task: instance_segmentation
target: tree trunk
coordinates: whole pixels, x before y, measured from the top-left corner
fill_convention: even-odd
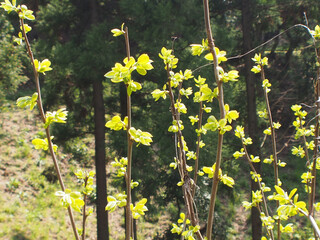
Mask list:
[[[103,90],[102,81],[93,81],[93,94],[94,110],[95,132],[95,156],[96,178],[96,188],[97,198],[96,202],[97,210],[97,240],[109,240],[108,221],[108,214],[105,210],[107,203],[107,195],[106,172],[105,149],[105,130],[104,132],[105,124],[105,115],[103,99]]]
[[[106,178],[105,141],[105,111],[104,109],[102,75],[100,79],[93,79],[93,99],[94,107],[95,137],[95,156],[96,178],[96,191],[97,197],[96,201],[97,213],[97,240],[109,240],[108,217],[108,213],[105,209],[107,202],[107,187]],[[95,0],[90,0],[91,16],[91,23],[92,25],[98,22],[97,4]]]
[[[258,127],[257,126],[256,103],[255,91],[255,83],[251,69],[253,65],[251,59],[253,54],[249,54],[244,57],[245,65],[244,74],[246,81],[247,103],[247,112],[248,134],[253,140],[253,145],[250,145],[248,148],[251,154],[255,155],[255,156],[259,154],[258,142],[257,131]],[[251,0],[242,0],[242,23],[243,41],[243,45],[244,53],[252,49],[252,30],[253,26],[252,15],[252,10],[253,4]],[[260,240],[262,236],[262,225],[259,212],[257,208],[252,208],[251,212],[252,232],[252,240]],[[251,179],[251,191],[255,191],[259,189],[258,184]],[[257,173],[261,173],[261,164],[257,162],[254,166],[257,172]]]

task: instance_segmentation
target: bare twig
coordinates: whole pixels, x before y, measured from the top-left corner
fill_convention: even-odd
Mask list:
[[[132,161],[132,153],[133,141],[131,138],[129,131],[131,127],[132,118],[131,115],[131,98],[127,91],[127,115],[128,119],[127,134],[127,157],[128,163],[127,161],[126,178],[126,192],[127,196],[126,211],[126,240],[130,240],[131,236],[133,239],[133,226],[132,228],[133,223],[132,214],[130,206],[132,201],[131,190],[131,183]],[[130,53],[130,47],[128,29],[126,26],[124,35],[125,37],[125,42],[128,61],[129,61],[131,56]],[[125,88],[128,88],[127,84]]]
[[[224,119],[226,114],[224,104],[224,99],[222,83],[219,79],[218,63],[218,59],[216,54],[215,47],[212,34],[210,21],[209,6],[208,0],[203,1],[204,8],[205,24],[208,42],[210,52],[213,56],[213,66],[214,74],[217,84],[219,93],[218,98],[220,113],[220,119]],[[206,235],[208,239],[212,239],[212,230],[214,215],[214,211],[218,185],[219,181],[219,171],[221,163],[222,155],[223,138],[223,134],[219,133],[218,136],[218,142],[216,160],[215,171],[214,173],[212,186],[210,203],[209,210],[207,225],[207,231]]]
[[[34,61],[35,60],[33,55],[29,41],[25,31],[24,22],[22,18],[20,18],[20,25],[22,30],[22,34],[26,43],[26,46],[29,57],[31,61],[34,75],[34,79],[36,84],[36,88],[38,95],[37,105],[39,110],[42,121],[44,124],[46,121],[45,113],[44,111],[41,96],[40,84],[39,79],[39,74],[35,66]],[[60,186],[63,192],[64,190],[65,192],[65,188],[61,173],[56,156],[54,151],[49,129],[49,125],[45,130],[47,139],[48,140],[49,150],[54,164],[55,170],[57,174]],[[68,206],[68,212],[72,227],[76,240],[80,240],[78,232],[76,228],[75,222],[72,210],[70,206]]]

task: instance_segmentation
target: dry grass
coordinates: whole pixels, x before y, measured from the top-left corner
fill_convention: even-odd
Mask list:
[[[42,125],[37,114],[36,110],[31,111],[18,109],[13,103],[4,110],[0,110],[0,193],[0,239],[25,239],[23,240],[39,239],[47,240],[57,239],[61,240],[74,239],[66,210],[60,204],[59,199],[55,196],[55,192],[61,189],[57,183],[50,183],[42,173],[45,169],[52,165],[52,160],[48,155],[39,150],[35,150],[31,142],[33,138],[42,133]],[[139,239],[151,240],[157,233],[162,231],[164,226],[169,224],[169,217],[164,213],[159,219],[158,223],[154,224],[146,222],[141,218],[138,222],[137,226]],[[60,167],[64,177],[66,187],[72,189],[79,188],[74,177],[71,173],[78,167],[74,161],[68,161],[73,155],[66,153],[62,153],[62,147],[59,146],[58,158],[60,159]],[[119,209],[114,212],[109,214],[109,223],[110,239],[119,240],[124,239],[124,230],[123,209]],[[94,214],[88,218],[87,231],[87,239],[90,240],[96,239],[96,219]],[[75,213],[79,227],[81,222],[81,214]],[[94,139],[91,135],[91,143]]]
[[[31,142],[34,137],[42,131],[41,124],[37,119],[36,111],[23,110],[17,109],[13,104],[4,111],[0,112],[0,183],[0,190],[1,194],[0,199],[0,239],[73,239],[72,231],[70,227],[69,220],[65,210],[60,204],[59,200],[54,193],[61,189],[57,183],[53,184],[47,181],[46,177],[42,175],[43,170],[52,165],[51,159],[41,151],[34,149]],[[70,188],[75,187],[75,178],[70,175],[70,169],[65,159],[59,164],[66,180],[66,186]],[[89,239],[96,239],[95,232],[95,219],[93,215],[89,220],[88,231],[92,235]],[[75,213],[79,222],[81,216]],[[63,156],[60,150],[60,157]]]

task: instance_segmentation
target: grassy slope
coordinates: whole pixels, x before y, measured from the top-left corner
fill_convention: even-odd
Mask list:
[[[0,114],[0,222],[0,239],[73,239],[72,232],[66,210],[60,204],[59,199],[55,196],[55,192],[61,189],[57,183],[51,184],[42,173],[48,166],[52,166],[52,161],[47,155],[40,151],[34,149],[31,143],[32,139],[37,135],[41,134],[41,123],[37,120],[36,111],[22,110],[18,109],[12,104],[6,108],[2,107]],[[73,189],[77,187],[75,178],[70,174],[76,167],[67,165],[67,155],[59,154],[60,159],[64,159],[60,164],[66,182],[66,186]],[[91,237],[86,239],[96,239],[94,225],[95,219],[92,215],[88,220],[92,223],[88,226]],[[77,213],[75,213],[79,221],[81,216]]]
[[[17,108],[13,102],[0,108],[0,222],[0,239],[51,239],[73,239],[73,234],[69,222],[66,210],[61,205],[59,199],[55,196],[55,192],[61,190],[58,183],[50,183],[42,173],[49,167],[53,165],[50,157],[42,151],[35,150],[31,142],[33,138],[38,137],[43,134],[41,123],[37,115],[37,111],[23,110]],[[169,217],[165,214],[159,217],[160,221],[154,224],[148,223],[141,218],[138,224],[138,235],[140,239],[153,239],[153,237],[167,227],[169,223]],[[77,168],[75,161],[69,161],[71,154],[62,154],[60,146],[58,156],[60,160],[60,166],[64,177],[66,188],[75,189],[80,188],[72,172]],[[110,239],[115,239],[119,240],[124,239],[124,222],[122,217],[123,209],[119,209],[114,212],[109,214]],[[94,215],[88,218],[87,231],[87,240],[92,239],[96,239],[96,220]],[[80,227],[81,221],[81,215],[78,213],[74,213],[77,219],[78,227]],[[109,192],[118,191],[110,187]],[[93,158],[92,153],[90,158]]]

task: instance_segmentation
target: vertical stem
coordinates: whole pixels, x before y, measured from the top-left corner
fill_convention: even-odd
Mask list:
[[[196,157],[196,159],[194,173],[194,182],[192,190],[192,197],[194,198],[196,190],[197,180],[198,175],[199,161],[200,147],[201,135],[199,132],[197,138]],[[203,110],[203,104],[204,103],[200,102],[199,113],[198,130],[200,131],[202,126]]]
[[[317,160],[319,153],[319,148],[318,150],[319,142],[319,127],[320,116],[319,118],[320,110],[320,100],[319,102],[320,94],[320,67],[317,67],[317,75],[315,87],[314,92],[315,90],[316,110],[316,120],[315,135],[314,139],[315,144],[313,160],[312,167],[312,175],[313,177],[311,181],[311,193],[309,199],[309,218],[313,217],[314,213],[314,208],[313,204],[315,203],[316,179],[316,170]],[[320,63],[320,56],[318,52],[317,48],[315,48],[316,59],[318,64]],[[318,231],[318,235],[320,238],[319,232]],[[314,44],[315,46],[315,41]]]
[[[268,114],[269,122],[271,130],[271,135],[272,147],[274,162],[274,171],[275,185],[279,186],[278,185],[278,165],[277,152],[276,145],[275,128],[274,130],[272,115],[269,101],[268,96],[267,90],[265,89],[264,88],[264,93],[266,104]],[[265,76],[263,67],[261,65],[261,78],[263,82],[265,80]]]
[[[248,153],[246,145],[244,143],[242,138],[241,137],[242,146],[244,150],[246,158],[250,166],[250,167],[255,174],[259,174],[258,173],[256,170],[256,169],[251,161],[250,157]],[[259,188],[261,191],[263,202],[264,210],[267,217],[271,216],[269,214],[268,207],[265,195],[262,189],[261,183],[259,179],[257,179],[258,184]],[[272,240],[274,240],[274,237],[273,230],[270,230],[270,232],[267,228],[267,231],[269,234]],[[259,206],[256,208],[259,210],[259,214],[261,214],[261,212]]]
[[[278,167],[277,151],[276,144],[275,128],[274,128],[272,116],[268,95],[267,89],[264,89],[264,93],[266,104],[268,115],[271,132],[271,137],[273,154],[274,162],[273,160],[274,167],[274,171],[275,185],[278,186],[279,186]],[[277,239],[280,240],[281,238],[280,224],[281,220],[279,218],[277,221]],[[262,83],[265,79],[265,75],[264,70],[262,65],[261,68],[261,75]],[[279,201],[277,201],[277,207],[279,207]]]
[[[167,71],[167,83],[171,106],[170,105],[173,120],[177,121],[178,127],[178,131],[176,134],[178,139],[179,145],[178,149],[179,149],[178,169],[181,178],[184,182],[182,187],[185,204],[187,211],[187,216],[190,218],[192,226],[198,225],[198,219],[197,214],[195,210],[193,197],[192,190],[195,187],[192,184],[186,168],[186,155],[184,149],[184,143],[182,139],[183,138],[179,123],[180,116],[178,111],[175,107],[175,102],[173,92],[171,85],[171,81],[169,71],[170,71],[168,63],[166,67]],[[199,230],[196,233],[198,239],[202,240],[203,238]]]
[[[131,237],[133,238],[132,217],[132,213],[130,207],[132,199],[131,194],[131,188],[132,156],[132,152],[133,142],[131,139],[129,131],[131,127],[131,120],[132,122],[131,113],[131,98],[129,94],[127,92],[127,115],[128,119],[127,134],[127,160],[128,160],[126,176],[126,188],[127,194],[126,215],[126,240],[130,240],[130,236]],[[128,61],[130,60],[130,47],[129,40],[128,29],[126,26],[125,31],[125,35],[124,33],[125,39],[126,49]]]
[[[313,227],[315,234],[315,238],[317,238],[315,239],[320,238],[320,230],[315,220],[312,215],[309,214],[308,217]]]
[[[86,200],[87,196],[85,193],[84,198],[84,199],[83,214],[82,212],[83,216],[82,225],[82,240],[85,240],[85,236],[86,232],[85,233],[86,228],[85,230],[86,225],[85,224],[87,215],[86,217]]]
[[[82,221],[82,240],[85,240],[85,236],[86,224],[85,226],[87,216],[86,213],[86,207],[87,195],[88,194],[84,193],[84,199],[83,197],[84,205],[82,211],[83,218]],[[86,189],[88,178],[87,176],[84,180],[84,185],[85,189]]]
[[[25,31],[24,24],[24,20],[20,18],[20,24],[22,31],[23,37],[25,41],[28,54],[31,61],[34,77],[35,82],[36,84],[36,88],[38,95],[37,105],[39,109],[41,119],[45,124],[46,119],[45,114],[43,108],[41,95],[39,77],[39,73],[38,73],[34,63],[34,58],[29,41]]]
[[[30,44],[25,31],[23,18],[22,20],[20,17],[20,24],[22,31],[23,36],[26,43],[26,46],[29,57],[31,61],[35,80],[38,97],[37,104],[40,114],[43,123],[47,122],[46,121],[45,113],[43,108],[41,95],[39,78],[39,74],[36,68],[35,69],[34,58]],[[45,130],[47,139],[48,141],[49,149],[54,165],[62,191],[65,191],[65,187],[64,184],[56,156],[53,147],[53,142],[52,144],[49,128],[48,126]],[[68,208],[68,212],[72,227],[76,240],[80,240],[76,227],[74,218],[72,210],[70,206]]]
[[[215,171],[214,173],[212,186],[211,193],[210,204],[208,217],[207,226],[207,232],[206,234],[208,239],[212,239],[212,231],[214,216],[215,204],[218,186],[219,180],[219,175],[218,177],[219,172],[222,154],[223,136],[222,134],[219,134],[218,141],[217,151],[216,162]]]
[[[215,51],[215,47],[212,35],[211,27],[210,22],[209,5],[208,0],[203,0],[204,8],[205,23],[208,41],[209,49],[213,56],[214,70],[214,74],[218,87],[219,93],[218,97],[220,113],[220,119],[224,119],[226,115],[224,105],[224,99],[222,83],[219,79],[218,64],[218,59]],[[212,239],[212,230],[214,215],[214,211],[217,192],[218,185],[219,181],[219,171],[221,163],[222,155],[223,138],[223,134],[219,133],[218,138],[218,142],[216,160],[215,172],[214,172],[212,188],[211,193],[210,205],[209,210],[207,226],[207,232],[206,234],[208,239]]]
[[[178,129],[177,135],[179,144],[179,167],[179,172],[182,179],[184,179],[187,172],[186,167],[186,159],[185,155],[184,146],[182,139],[182,134],[179,123],[178,122],[180,118],[179,112],[177,110],[174,105],[175,103],[173,91],[171,85],[171,81],[169,72],[170,70],[168,64],[167,66],[167,82],[169,94],[170,101],[171,105],[170,107],[172,115],[173,120],[177,121],[178,127],[179,131]]]

